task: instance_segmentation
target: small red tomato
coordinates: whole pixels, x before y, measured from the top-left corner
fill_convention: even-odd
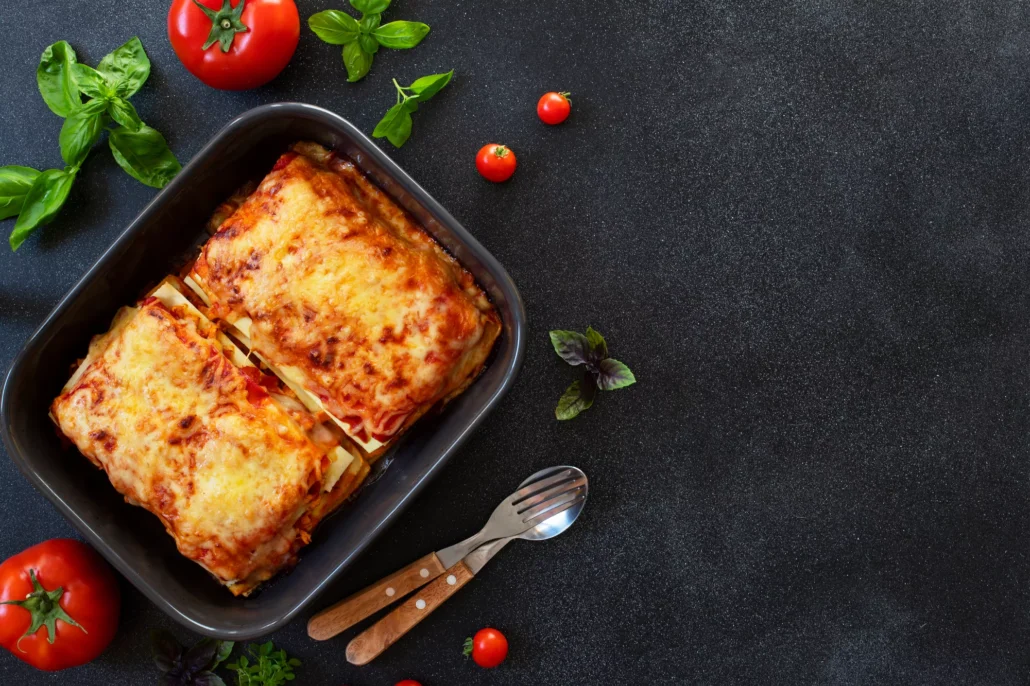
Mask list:
[[[502,182],[508,180],[516,170],[516,155],[506,146],[492,143],[482,147],[477,154],[476,165],[479,172],[483,177],[493,182]]]
[[[472,658],[481,668],[494,668],[501,664],[507,656],[508,650],[508,642],[502,633],[492,628],[484,628],[476,633],[474,637],[466,639],[465,646],[465,656],[471,654]]]
[[[300,19],[294,0],[199,0],[200,7],[194,0],[173,0],[169,11],[167,25],[170,42],[178,58],[192,74],[211,87],[226,90],[245,90],[263,85],[279,74],[291,59],[298,44],[300,33]]]
[[[538,102],[537,111],[539,118],[545,123],[551,125],[556,125],[561,123],[567,119],[571,110],[571,101],[570,97],[571,93],[565,92],[548,92],[543,95]]]
[[[395,686],[421,686],[421,684],[414,680],[407,679],[397,683]]]
[[[89,546],[73,539],[53,539],[29,548],[0,564],[0,623],[0,644],[20,659],[41,670],[54,671],[85,664],[99,656],[112,640],[117,630],[120,605],[120,594],[116,578],[104,560]]]

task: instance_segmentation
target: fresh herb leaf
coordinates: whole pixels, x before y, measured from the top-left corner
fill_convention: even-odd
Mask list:
[[[91,98],[98,99],[105,99],[114,95],[114,90],[103,74],[85,64],[77,63],[72,66],[72,71],[77,86],[80,92]]]
[[[379,28],[381,21],[381,15],[377,13],[373,14],[365,14],[359,22],[359,30],[362,35],[370,35],[371,33]]]
[[[133,37],[123,45],[105,56],[97,66],[97,70],[113,88],[115,94],[123,98],[128,98],[138,92],[149,76],[151,68],[151,64],[138,37]]]
[[[66,41],[58,41],[44,50],[37,68],[37,82],[40,93],[49,108],[58,116],[67,117],[82,102],[71,67],[78,62],[76,53]]]
[[[421,22],[401,21],[394,21],[381,26],[373,30],[372,35],[378,43],[384,47],[395,49],[409,49],[417,46],[430,30],[429,26]]]
[[[412,120],[410,115],[418,109],[418,103],[427,100],[449,83],[453,74],[453,70],[449,73],[422,77],[409,87],[403,87],[394,79],[394,83],[397,93],[397,103],[390,108],[374,129],[373,138],[386,138],[396,147],[400,147],[409,139],[412,128]]]
[[[357,42],[363,51],[373,56],[379,50],[379,43],[370,35],[363,34],[358,37]]]
[[[115,122],[133,131],[137,131],[144,125],[135,108],[129,100],[116,96],[107,103],[107,112]]]
[[[43,172],[36,178],[24,198],[22,208],[9,239],[12,250],[17,250],[35,229],[52,221],[66,201],[77,171],[73,169],[69,171],[52,169]]]
[[[142,183],[157,188],[162,188],[170,182],[182,168],[159,131],[143,124],[137,132],[126,128],[118,128],[112,131],[109,137],[110,148],[117,163],[128,173]]]
[[[602,390],[613,390],[625,387],[635,383],[635,377],[628,367],[623,363],[611,358],[606,358],[600,362],[597,377],[597,385]]]
[[[383,12],[389,7],[391,0],[350,0],[350,4],[357,10],[365,14],[375,14]]]
[[[421,77],[411,84],[408,89],[414,93],[419,102],[423,102],[427,101],[446,86],[452,79],[454,71],[452,70],[446,73],[437,74]]]
[[[355,41],[359,34],[359,28],[358,21],[348,14],[340,10],[325,10],[309,17],[308,24],[312,31],[324,42],[335,45],[343,45]]]
[[[591,327],[588,326],[585,336],[590,346],[591,354],[592,358],[597,359],[605,359],[608,355],[608,351],[606,342],[602,335]]]
[[[292,681],[296,678],[293,669],[301,665],[299,660],[290,657],[282,650],[276,650],[271,641],[257,646],[252,645],[248,646],[247,651],[253,661],[242,655],[236,662],[228,664],[227,668],[236,672],[238,682],[238,686],[280,686],[288,681]]]
[[[0,167],[0,220],[9,218],[18,215],[21,211],[24,199],[40,172],[31,168],[20,166],[11,165]]]
[[[591,378],[585,378],[584,380],[573,382],[561,397],[555,410],[555,417],[560,420],[568,420],[577,416],[583,411],[591,407],[593,403],[593,398],[596,392],[596,387]]]
[[[552,344],[557,354],[569,364],[575,366],[589,363],[592,359],[590,342],[585,335],[573,331],[555,330],[549,333]]]
[[[214,669],[228,658],[234,647],[235,643],[232,641],[219,641],[214,660],[209,669]]]
[[[158,684],[162,686],[225,686],[225,682],[212,671],[230,654],[234,644],[230,641],[219,641],[212,639],[203,639],[186,651],[169,632],[161,630],[151,631],[151,648],[155,663],[162,674]]]
[[[84,161],[90,150],[100,137],[107,122],[104,115],[105,105],[104,100],[91,100],[74,111],[63,123],[59,137],[62,158],[69,166],[78,167]]]
[[[561,397],[555,412],[557,418],[561,420],[573,418],[592,405],[596,390],[613,390],[626,387],[636,382],[635,376],[625,364],[608,356],[608,349],[604,336],[589,326],[585,335],[573,331],[555,330],[550,332],[550,339],[557,354],[572,366],[585,365],[586,369],[582,380],[572,384]]]
[[[191,686],[226,686],[224,680],[213,672],[211,671],[205,671],[194,674],[191,682]]]
[[[373,60],[373,56],[362,49],[357,41],[346,44],[343,50],[343,58],[348,74],[348,82],[356,82],[365,76],[370,69]]]
[[[150,632],[151,653],[156,666],[163,672],[167,672],[173,669],[180,661],[183,651],[182,647],[169,631],[157,629]]]

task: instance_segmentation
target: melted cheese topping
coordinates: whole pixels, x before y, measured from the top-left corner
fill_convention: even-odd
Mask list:
[[[369,182],[354,165],[313,144],[300,144],[281,158],[273,170],[205,246],[191,276],[209,298],[213,315],[235,325],[270,368],[284,379],[310,409],[323,409],[369,452],[377,451],[432,405],[456,393],[480,371],[501,327],[498,316],[470,275],[387,196]]]
[[[178,301],[173,294],[160,290],[162,299],[148,299],[136,310],[125,308],[119,314],[111,331],[91,344],[90,356],[52,405],[51,412],[63,433],[92,461],[106,471],[112,484],[128,501],[141,505],[159,517],[184,556],[201,564],[236,593],[246,593],[290,562],[308,535],[295,525],[320,492],[324,456],[295,421],[225,356],[215,328],[183,304],[169,306],[161,300]]]

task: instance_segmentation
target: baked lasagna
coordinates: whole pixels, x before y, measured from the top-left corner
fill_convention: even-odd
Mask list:
[[[310,411],[324,412],[373,460],[424,413],[460,393],[482,368],[500,330],[499,316],[469,273],[349,161],[315,144],[301,143],[282,156],[258,187],[225,219],[203,249],[187,279],[207,305],[212,318],[228,323],[232,334],[290,387]]]
[[[92,462],[103,470],[123,498],[156,514],[182,554],[202,566],[236,595],[246,595],[296,559],[317,523],[341,505],[367,477],[371,463],[423,414],[457,396],[481,371],[501,328],[498,315],[469,274],[349,161],[313,144],[296,144],[261,183],[237,194],[216,211],[217,229],[180,276],[169,276],[134,306],[120,309],[107,333],[95,338],[50,410],[58,429]]]

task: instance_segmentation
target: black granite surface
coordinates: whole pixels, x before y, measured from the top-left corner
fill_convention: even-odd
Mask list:
[[[514,389],[438,480],[320,603],[271,639],[305,662],[296,684],[373,686],[415,677],[428,686],[463,684],[1017,684],[1030,682],[1030,374],[1030,149],[1030,7],[1015,0],[674,2],[397,0],[388,17],[425,20],[434,30],[413,52],[380,52],[368,79],[348,85],[338,53],[305,30],[294,62],[271,86],[241,94],[212,92],[179,66],[165,38],[164,2],[136,0],[6,2],[0,13],[0,163],[58,167],[58,121],[35,92],[34,68],[45,45],[66,38],[89,63],[138,33],[154,63],[153,75],[135,100],[142,117],[163,132],[184,161],[234,115],[261,103],[295,99],[331,108],[369,132],[394,97],[390,82],[455,68],[454,84],[416,114],[413,140],[392,155],[505,264],[525,298],[531,325],[526,363]],[[470,585],[370,667],[351,668],[342,653],[350,634],[320,645],[305,638],[306,616],[416,557],[470,534],[514,484],[537,468],[563,462],[579,464],[592,478],[592,500],[575,529],[552,542],[510,546]],[[0,248],[0,367],[6,367],[42,318],[155,193],[122,173],[102,147],[87,163],[64,214],[14,255]],[[43,675],[0,653],[0,684],[153,684],[145,632],[176,625],[125,583],[122,629],[109,651],[93,664],[61,675]],[[575,422],[557,423],[552,407],[573,376],[549,348],[547,330],[590,325],[606,333],[613,352],[637,373],[637,386],[606,395]],[[0,557],[73,530],[5,459],[0,459]],[[462,639],[485,624],[505,630],[514,649],[501,669],[485,673],[460,657]],[[511,183],[491,186],[474,172],[473,153],[488,140],[511,144],[521,164]],[[576,109],[567,125],[548,129],[534,118],[535,98],[550,88],[572,90]],[[303,17],[343,1],[298,0]]]

